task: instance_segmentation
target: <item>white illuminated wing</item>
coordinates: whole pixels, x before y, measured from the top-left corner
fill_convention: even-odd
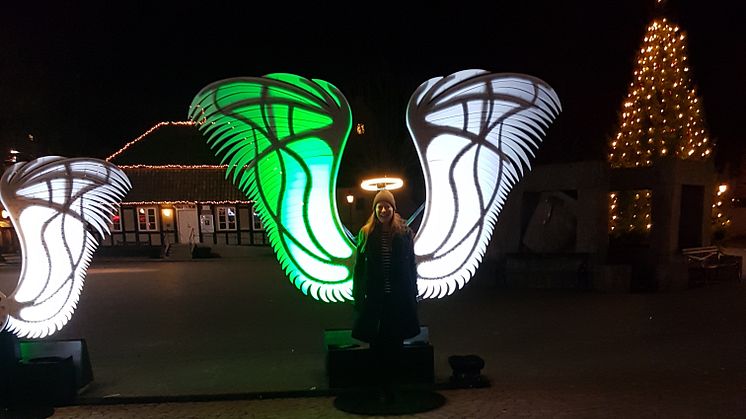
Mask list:
[[[560,111],[560,102],[552,88],[539,79],[519,74],[494,74],[481,70],[464,70],[446,77],[434,78],[422,84],[411,97],[407,112],[407,124],[415,143],[424,174],[427,195],[422,223],[415,239],[419,295],[424,298],[440,298],[462,287],[472,277],[483,257],[498,217],[510,190],[530,166],[530,162],[546,129]]]
[[[112,215],[131,186],[125,174],[114,165],[96,159],[78,158],[69,159],[54,156],[40,158],[30,162],[18,163],[8,168],[0,181],[0,200],[9,214],[18,236],[22,252],[22,268],[16,289],[6,299],[0,294],[0,325],[20,337],[41,338],[52,334],[61,329],[70,319],[79,299],[88,265],[101,238],[108,233]]]

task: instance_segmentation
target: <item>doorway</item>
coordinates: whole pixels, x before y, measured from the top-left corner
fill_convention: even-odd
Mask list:
[[[176,211],[178,230],[178,242],[186,244],[199,243],[199,238],[197,210],[196,208],[178,208]]]

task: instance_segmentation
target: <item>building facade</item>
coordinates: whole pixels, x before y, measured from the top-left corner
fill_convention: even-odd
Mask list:
[[[247,246],[268,244],[266,235],[259,217],[254,213],[252,202],[225,177],[225,167],[219,166],[197,165],[192,166],[174,165],[153,166],[149,165],[122,165],[121,169],[127,174],[132,184],[132,189],[127,195],[118,212],[112,219],[112,234],[104,239],[102,246],[137,246],[160,247],[175,243],[211,245],[228,245]]]

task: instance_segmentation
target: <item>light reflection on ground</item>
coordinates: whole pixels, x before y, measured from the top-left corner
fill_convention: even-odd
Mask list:
[[[127,274],[149,272],[155,272],[159,269],[147,268],[89,268],[88,271],[88,275],[103,274]]]

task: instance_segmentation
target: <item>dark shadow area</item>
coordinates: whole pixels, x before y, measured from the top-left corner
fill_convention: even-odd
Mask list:
[[[383,395],[375,391],[365,390],[358,390],[340,395],[334,401],[334,406],[344,412],[363,415],[399,415],[420,413],[437,409],[446,403],[445,397],[438,393],[427,390],[401,390],[387,395]]]

